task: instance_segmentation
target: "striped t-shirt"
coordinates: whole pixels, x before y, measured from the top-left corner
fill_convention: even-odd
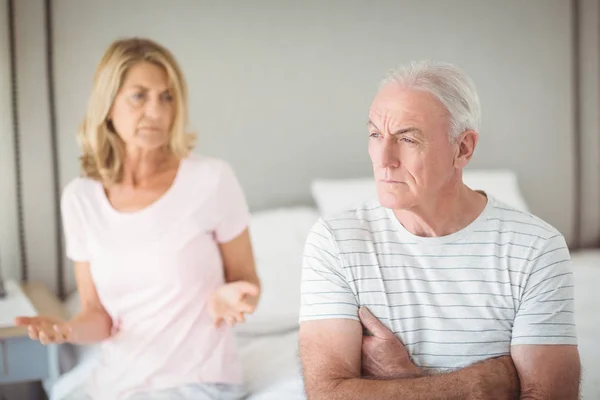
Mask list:
[[[407,231],[398,220],[392,210],[384,208],[374,200],[352,210],[317,222],[307,238],[303,263],[300,321],[343,318],[358,320],[358,306],[365,306],[401,339],[417,366],[428,369],[450,370],[460,368],[485,359],[510,354],[510,345],[527,344],[577,344],[574,320],[574,291],[569,252],[563,237],[556,229],[538,218],[508,206],[488,195],[488,203],[479,217],[464,229],[444,237],[418,237]]]

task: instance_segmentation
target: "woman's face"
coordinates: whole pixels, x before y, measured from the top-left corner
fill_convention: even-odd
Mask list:
[[[141,62],[131,67],[127,73],[124,81],[115,98],[109,117],[116,132],[129,148],[133,147],[141,150],[154,150],[166,146],[170,138],[170,132],[175,113],[175,106],[171,89],[168,84],[168,75],[162,67],[149,62]]]

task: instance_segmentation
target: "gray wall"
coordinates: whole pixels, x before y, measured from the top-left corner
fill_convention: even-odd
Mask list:
[[[600,50],[600,0],[580,0],[580,65],[579,72],[581,80],[580,88],[581,94],[581,104],[580,115],[582,140],[582,198],[581,245],[585,246],[600,245]]]
[[[57,89],[58,124],[61,137],[62,185],[77,174],[75,128],[80,121],[91,85],[92,72],[107,44],[116,37],[136,34],[155,38],[171,48],[181,63],[191,86],[191,126],[201,134],[199,151],[225,157],[234,164],[247,191],[251,206],[258,208],[309,201],[308,184],[316,176],[348,176],[369,174],[365,123],[368,107],[379,79],[387,69],[407,60],[431,57],[461,64],[473,77],[479,86],[484,109],[482,139],[474,167],[505,166],[518,170],[527,198],[538,213],[554,221],[567,235],[571,233],[573,141],[570,18],[569,2],[563,0],[495,1],[464,0],[444,1],[306,1],[302,2],[256,1],[185,2],[133,1],[74,2],[55,1]],[[555,215],[556,204],[565,206],[562,215]],[[558,175],[541,173],[549,168]],[[547,145],[549,156],[539,149]]]
[[[365,124],[368,108],[380,77],[391,67],[413,59],[438,58],[459,64],[476,80],[481,96],[484,115],[480,142],[472,168],[510,168],[517,171],[524,195],[534,212],[560,229],[570,241],[574,238],[574,130],[576,118],[581,118],[586,140],[586,163],[594,166],[599,156],[591,151],[598,139],[598,93],[592,89],[598,78],[597,14],[582,11],[597,10],[599,0],[581,0],[582,14],[586,22],[581,34],[587,61],[580,72],[586,80],[582,86],[586,107],[581,117],[575,112],[571,1],[562,0],[344,1],[340,0],[291,2],[267,1],[177,1],[142,0],[89,2],[53,0],[56,105],[59,139],[61,187],[78,174],[75,132],[84,112],[95,67],[107,45],[117,37],[135,35],[152,37],[170,48],[181,63],[190,87],[191,127],[201,135],[197,152],[225,158],[235,167],[253,210],[296,204],[310,204],[309,182],[316,177],[353,177],[370,175]],[[47,262],[56,256],[51,181],[48,153],[48,115],[44,89],[47,83],[42,69],[45,58],[40,20],[41,0],[18,2],[20,86],[26,163],[26,204],[29,216],[26,222],[28,242],[45,238],[40,247],[30,251],[32,274],[47,282],[56,269]],[[590,172],[585,177],[587,192],[582,227],[590,241],[598,238],[598,173]],[[34,147],[43,153],[31,155]]]

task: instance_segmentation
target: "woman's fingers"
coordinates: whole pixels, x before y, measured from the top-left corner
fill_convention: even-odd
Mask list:
[[[236,315],[236,322],[239,323],[244,323],[245,321],[244,313],[241,312]]]
[[[245,321],[245,317],[243,312],[234,312],[232,311],[226,318],[229,326],[234,326],[235,324],[244,323]]]
[[[218,315],[214,316],[214,323],[217,328],[221,323],[225,323],[229,326],[233,326],[236,324],[245,322],[245,314],[247,309],[252,307],[246,307],[245,303],[241,303],[238,307],[225,307],[219,311]]]
[[[40,317],[20,317],[15,320],[15,324],[19,326],[27,326],[27,332],[30,339],[39,341],[44,345],[52,343],[62,343],[70,339],[71,331],[71,326],[67,323],[62,323],[42,316]]]
[[[254,312],[255,307],[252,305],[242,301],[238,307],[240,312],[246,313],[250,313]]]
[[[34,324],[37,323],[36,318],[34,317],[18,317],[16,318],[15,318],[14,322],[16,326],[29,326]]]
[[[39,331],[37,327],[33,325],[29,325],[28,328],[28,334],[31,340],[38,340],[39,338]]]
[[[71,331],[70,327],[66,324],[55,324],[53,327],[55,335],[54,341],[57,343],[63,343],[69,339]]]
[[[51,341],[51,339],[49,335],[45,330],[41,330],[39,333],[39,341],[44,345],[46,345],[50,343]]]
[[[68,338],[68,327],[64,326],[64,324],[59,325],[55,324],[56,325],[47,326],[39,330],[39,341],[45,345],[53,343],[64,343]]]

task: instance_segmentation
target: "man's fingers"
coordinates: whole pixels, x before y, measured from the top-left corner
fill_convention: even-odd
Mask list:
[[[359,317],[361,322],[363,326],[369,330],[375,337],[382,338],[386,338],[395,337],[393,333],[384,325],[365,307],[360,307],[359,312]]]
[[[376,339],[377,341],[377,338],[373,336],[363,336],[362,342],[362,346],[363,350],[365,349],[369,349],[373,344]]]
[[[361,348],[363,357],[368,356],[372,356],[378,353],[378,346],[382,343],[382,339],[378,338],[374,336],[366,336],[368,337],[363,337],[362,346]]]

